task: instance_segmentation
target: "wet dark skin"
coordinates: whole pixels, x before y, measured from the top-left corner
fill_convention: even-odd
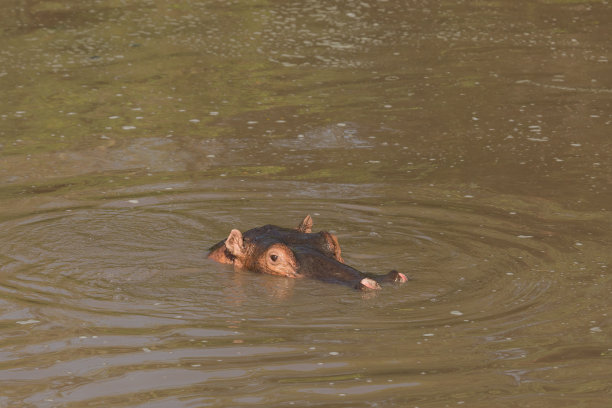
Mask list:
[[[257,272],[295,278],[312,278],[327,282],[344,284],[361,290],[380,289],[380,283],[403,283],[407,281],[406,275],[393,270],[385,275],[376,275],[364,273],[345,264],[341,255],[341,250],[336,236],[326,231],[312,233],[312,219],[309,215],[294,229],[284,228],[272,225],[267,225],[249,230],[243,234],[234,228],[226,239],[211,247],[207,257],[221,263],[231,264],[236,267]]]

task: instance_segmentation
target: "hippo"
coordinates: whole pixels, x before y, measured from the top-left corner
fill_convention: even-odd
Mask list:
[[[294,229],[268,225],[248,230],[244,234],[234,228],[225,240],[220,241],[209,249],[208,258],[224,264],[231,264],[238,268],[257,272],[293,278],[312,278],[327,282],[344,284],[362,290],[379,290],[381,283],[403,283],[408,280],[405,274],[393,270],[384,276],[364,273],[344,263],[337,237],[326,231],[312,233],[313,222],[311,216],[307,215],[301,223]]]

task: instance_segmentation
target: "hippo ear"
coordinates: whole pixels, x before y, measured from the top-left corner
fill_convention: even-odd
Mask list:
[[[296,229],[300,232],[306,233],[310,233],[312,232],[313,222],[312,217],[308,214],[304,219],[299,225]]]
[[[244,254],[244,247],[243,238],[241,233],[238,229],[233,229],[230,233],[228,237],[225,242],[225,246],[230,253],[236,257],[241,258]]]
[[[344,263],[344,261],[341,255],[341,248],[337,238],[334,234],[328,233],[327,232],[327,236],[328,244],[333,252],[334,253],[334,257],[340,262]]]

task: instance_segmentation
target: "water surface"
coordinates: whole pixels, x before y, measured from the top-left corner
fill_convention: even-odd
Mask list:
[[[191,407],[308,406],[331,407],[561,407],[608,407],[611,395],[611,191],[612,78],[609,65],[612,9],[608,1],[458,2],[412,1],[189,1],[5,2],[0,8],[0,251],[0,407]],[[357,292],[343,286],[257,275],[206,260],[206,249],[237,228],[245,230],[268,223],[295,227],[306,214],[314,216],[315,228],[337,233],[346,263],[375,274],[397,269],[413,278],[407,284],[373,293]]]

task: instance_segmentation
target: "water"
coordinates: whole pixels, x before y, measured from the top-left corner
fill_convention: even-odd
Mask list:
[[[609,69],[612,8],[607,1],[472,2],[310,1],[119,2],[103,1],[6,3],[0,6],[0,205],[0,407],[76,407],[85,406],[184,407],[314,406],[327,407],[512,407],[609,407],[612,346],[610,280],[612,76]],[[244,230],[270,223],[295,227],[306,214],[312,214],[316,229],[337,233],[347,264],[378,274],[397,268],[413,280],[375,293],[357,292],[343,286],[252,274],[206,260],[206,249],[237,228]]]

